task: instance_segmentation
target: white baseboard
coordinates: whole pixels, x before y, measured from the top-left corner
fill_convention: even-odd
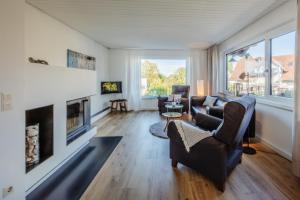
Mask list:
[[[97,115],[92,117],[91,120],[91,124],[95,123],[97,121],[105,116],[111,112],[111,111],[112,110],[109,109],[105,110],[106,111],[100,113],[100,114]]]
[[[260,142],[268,147],[283,157],[291,161],[292,161],[292,157],[291,153],[285,151],[280,148],[278,148],[278,147],[267,140],[258,135],[256,135],[256,139]]]

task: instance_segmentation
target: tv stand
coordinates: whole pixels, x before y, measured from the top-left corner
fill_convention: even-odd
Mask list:
[[[120,107],[120,111],[123,112],[128,112],[127,105],[127,99],[116,99],[114,100],[110,100],[111,104],[111,112],[117,111],[118,110],[118,106]]]

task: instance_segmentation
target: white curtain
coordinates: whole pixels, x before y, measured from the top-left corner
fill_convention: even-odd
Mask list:
[[[211,95],[217,95],[219,91],[219,61],[218,50],[218,46],[216,45],[214,45],[207,50],[207,55],[208,79],[208,93]]]
[[[204,80],[204,89],[206,95],[207,93],[207,86],[208,86],[207,82],[208,78],[207,73],[208,73],[207,68],[207,52],[208,51],[195,49],[190,51],[187,60],[187,82],[190,86],[190,95],[193,96],[193,95],[197,95],[197,80]]]
[[[299,2],[298,4],[298,16],[297,27],[296,52],[296,58],[295,79],[295,84],[294,82],[295,88],[295,98],[294,115],[293,144],[292,163],[293,171],[296,176],[300,177],[300,21],[299,19],[300,15]]]
[[[125,88],[126,90],[124,94],[125,97],[128,101],[128,109],[131,110],[136,111],[140,110],[141,102],[140,86],[141,80],[140,81],[141,65],[141,57],[130,52],[129,53],[126,59],[126,64],[125,68],[126,68],[124,76],[125,76]]]

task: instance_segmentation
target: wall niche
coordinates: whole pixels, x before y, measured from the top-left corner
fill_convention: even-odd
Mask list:
[[[46,160],[53,155],[53,105],[32,109],[26,111],[25,145],[25,151],[26,173],[27,173]]]

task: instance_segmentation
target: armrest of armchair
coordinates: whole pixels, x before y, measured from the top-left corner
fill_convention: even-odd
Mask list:
[[[158,98],[157,96],[158,102],[158,106],[161,107],[159,106],[164,106],[166,101],[168,100],[168,97],[163,97],[159,96]]]
[[[203,106],[203,104],[206,98],[206,96],[192,96],[191,99],[191,106]]]
[[[222,106],[212,106],[214,107],[209,107],[207,110],[207,114],[208,114],[215,117],[222,119],[223,119],[224,107]]]
[[[189,99],[187,98],[181,98],[181,103],[184,104],[189,102]]]
[[[222,119],[202,113],[197,113],[194,118],[195,118],[196,124],[199,127],[206,130],[212,131],[217,129],[222,122]]]
[[[222,149],[222,152],[225,148],[226,150],[226,145],[222,142],[214,138],[214,136],[210,136],[202,140],[193,146],[192,148],[196,149],[200,147],[199,146],[210,149]],[[174,122],[172,121],[171,121],[168,126],[167,133],[168,137],[174,142],[184,145],[180,135]]]
[[[188,114],[189,110],[189,98],[181,98],[181,103],[184,107],[183,106],[183,111],[186,111]]]

